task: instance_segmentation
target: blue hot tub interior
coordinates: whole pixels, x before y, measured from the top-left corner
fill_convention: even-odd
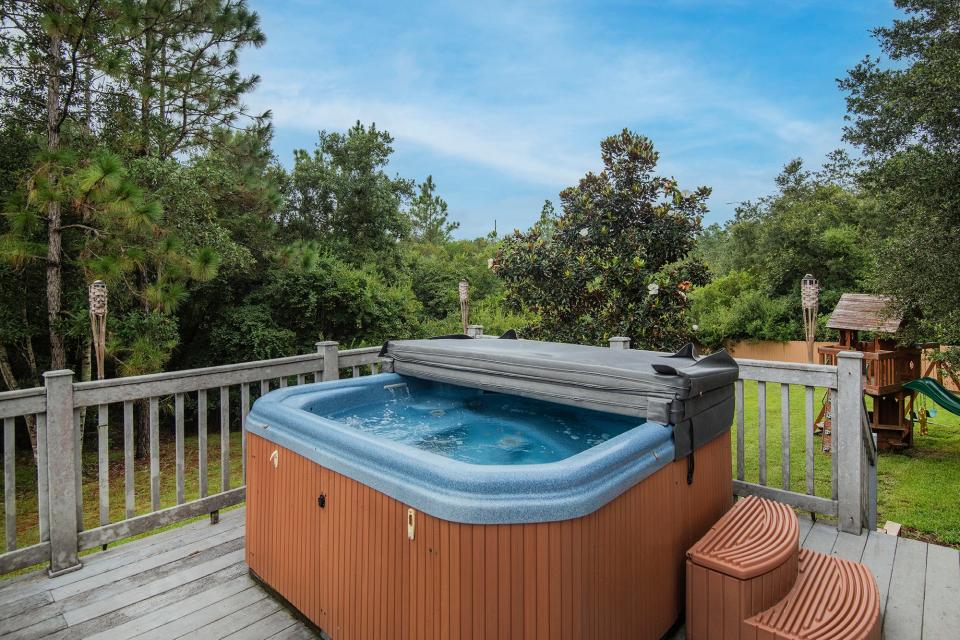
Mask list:
[[[514,396],[406,377],[377,389],[363,388],[345,389],[323,401],[306,404],[303,408],[316,415],[342,423],[363,432],[382,437],[450,458],[475,464],[535,464],[559,461],[586,450],[644,423],[644,419],[604,413]]]
[[[258,399],[247,416],[245,429],[334,472],[345,475],[418,510],[449,521],[480,524],[545,522],[579,517],[593,511],[674,460],[673,428],[661,423],[475,389],[432,382],[422,378],[386,373],[371,376],[277,389]]]

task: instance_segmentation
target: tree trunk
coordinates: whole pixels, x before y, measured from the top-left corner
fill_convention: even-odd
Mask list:
[[[140,96],[141,155],[149,157],[151,144],[150,119],[150,93],[153,88],[153,78],[155,43],[152,31],[147,30],[144,35],[144,49],[142,62],[143,66],[143,77],[139,88]]]
[[[60,326],[62,283],[61,265],[62,251],[62,221],[60,203],[52,199],[46,206],[48,241],[46,275],[46,293],[52,370],[62,369],[66,367],[66,354],[63,334]],[[58,151],[60,144],[60,90],[61,40],[59,34],[54,30],[50,37],[47,89],[47,143],[49,151]],[[57,177],[51,176],[52,182]]]
[[[91,380],[92,364],[92,357],[91,353],[92,347],[91,341],[88,339],[85,343],[82,356],[80,376],[80,382],[86,382]],[[88,407],[85,406],[80,409],[80,443],[81,449],[83,444],[86,427],[86,423],[88,411]]]
[[[149,399],[140,399],[135,401],[137,406],[135,436],[135,457],[139,460],[143,460],[149,457]]]
[[[11,365],[6,345],[0,344],[0,375],[9,390],[17,390],[21,388],[20,384],[16,378]],[[33,454],[35,459],[37,454],[37,442],[36,417],[33,413],[24,416],[28,434]]]

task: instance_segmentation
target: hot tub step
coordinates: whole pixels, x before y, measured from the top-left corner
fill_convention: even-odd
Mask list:
[[[740,638],[742,621],[778,603],[792,588],[798,575],[799,523],[791,507],[780,503],[752,496],[741,500],[720,519],[687,553],[686,615],[687,637],[693,640],[704,638],[731,640]]]
[[[799,554],[799,574],[795,585],[785,598],[774,606],[744,621],[740,638],[754,640],[880,640],[879,593],[874,579],[868,568],[858,563],[804,549]]]

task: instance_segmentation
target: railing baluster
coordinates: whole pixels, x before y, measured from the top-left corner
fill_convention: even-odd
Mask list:
[[[766,467],[767,460],[766,453],[766,381],[758,381],[758,462],[759,484],[766,486],[767,482]]]
[[[47,422],[45,413],[35,413],[37,436],[37,477],[39,521],[39,536],[41,542],[48,541],[50,536],[49,525],[49,481],[47,467]]]
[[[791,439],[790,428],[790,385],[781,383],[781,484],[784,489],[789,490],[791,485],[790,472]]]
[[[74,453],[74,465],[75,475],[74,480],[76,487],[76,507],[77,527],[78,531],[84,530],[83,515],[83,495],[82,472],[82,439],[81,408],[74,408],[73,413]]]
[[[100,404],[98,408],[98,477],[99,499],[99,521],[101,526],[109,524],[109,444],[108,440],[109,422],[109,405]]]
[[[279,388],[286,388],[288,383],[287,384],[287,379],[284,375],[283,377],[279,378]]]
[[[838,409],[838,394],[836,389],[831,389],[829,393],[831,405],[831,427],[830,431],[831,441],[830,449],[831,463],[831,496],[833,500],[838,500],[838,468],[837,443],[837,429],[839,412]]]
[[[175,443],[176,487],[176,496],[177,504],[182,504],[185,500],[185,493],[184,470],[185,463],[184,459],[185,455],[184,446],[184,395],[178,392],[175,396]]]
[[[360,367],[355,365],[353,366],[352,367],[352,378],[356,378],[360,376]]]
[[[745,478],[744,466],[745,468],[745,456],[744,452],[745,442],[744,396],[744,383],[742,379],[738,379],[735,384],[737,431],[736,435],[737,467],[737,479],[743,481]]]
[[[229,474],[230,470],[229,463],[229,388],[224,386],[219,387],[220,403],[220,442],[221,464],[221,491],[227,491],[229,488]]]
[[[269,380],[260,380],[260,398],[267,394],[270,390],[269,385]]]
[[[301,373],[302,374],[297,374],[296,379],[297,380],[296,384],[299,385],[303,385],[305,382],[305,374]]]
[[[12,551],[16,549],[16,512],[15,459],[15,417],[5,417],[3,423],[4,471],[5,539],[6,551]]]
[[[242,474],[244,485],[246,482],[246,446],[247,448],[245,425],[250,409],[250,396],[249,385],[245,383],[240,384],[241,398],[241,460]],[[301,373],[298,377],[298,385],[303,383],[303,376]]]
[[[149,437],[150,459],[151,503],[151,510],[156,511],[160,509],[160,475],[159,452],[159,397],[151,397],[149,400]]]
[[[123,401],[123,417],[124,475],[125,511],[126,518],[132,518],[135,514],[135,474],[134,463],[135,459],[134,442],[134,408],[133,401]]]
[[[811,386],[805,386],[805,441],[806,463],[805,469],[807,494],[811,495],[815,495],[815,487],[814,430],[815,426],[814,403],[815,388]]]
[[[199,389],[197,398],[198,406],[197,410],[198,430],[198,454],[199,498],[207,497],[208,485],[208,478],[207,447],[208,443],[207,422],[207,393],[205,389]]]

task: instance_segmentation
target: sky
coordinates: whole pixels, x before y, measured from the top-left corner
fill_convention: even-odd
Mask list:
[[[241,71],[261,75],[261,83],[245,102],[253,111],[271,110],[275,128],[274,151],[289,168],[295,148],[314,149],[319,130],[344,130],[358,120],[388,130],[396,140],[388,172],[421,181],[431,174],[463,238],[485,235],[496,225],[500,234],[528,227],[538,216],[543,203],[590,171],[600,170],[599,141],[627,127],[652,139],[661,156],[657,174],[676,177],[682,190],[707,185],[713,189],[705,224],[730,219],[737,203],[773,192],[775,175],[791,158],[802,157],[812,168],[821,165],[827,152],[841,146],[845,100],[835,81],[866,55],[879,53],[870,29],[890,23],[897,14],[891,0],[645,0],[610,2],[432,2],[249,0],[261,18],[267,45],[241,54]]]

